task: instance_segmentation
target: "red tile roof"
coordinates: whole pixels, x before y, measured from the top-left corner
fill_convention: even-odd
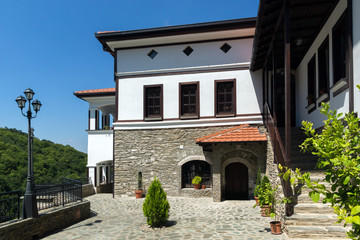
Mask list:
[[[73,94],[77,95],[80,94],[80,95],[85,94],[91,94],[108,93],[115,93],[115,88],[105,88],[103,89],[99,89],[87,90],[77,91]]]
[[[196,143],[200,144],[203,143],[225,143],[238,142],[259,141],[266,141],[267,139],[265,134],[260,133],[257,127],[251,126],[247,124],[244,124],[228,129],[196,139]]]

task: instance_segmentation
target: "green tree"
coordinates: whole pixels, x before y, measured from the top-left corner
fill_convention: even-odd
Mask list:
[[[147,224],[153,227],[159,227],[166,223],[169,216],[168,212],[170,208],[169,202],[168,202],[166,194],[163,189],[159,180],[155,177],[150,186],[147,193],[146,198],[143,205],[143,209],[144,215],[147,219]]]
[[[338,217],[338,223],[343,222],[345,226],[352,223],[352,227],[347,234],[352,239],[360,239],[360,130],[359,125],[360,119],[352,113],[348,113],[344,116],[335,110],[330,110],[329,104],[322,103],[321,113],[325,115],[327,119],[324,122],[324,126],[320,134],[316,132],[311,122],[304,121],[302,124],[307,138],[301,146],[303,151],[309,151],[318,157],[317,167],[324,170],[325,176],[324,181],[330,183],[331,188],[326,188],[324,184],[319,184],[319,181],[311,181],[309,172],[305,173],[301,173],[299,168],[294,173],[288,169],[281,174],[286,181],[290,180],[294,190],[298,184],[306,186],[311,189],[309,195],[314,202],[318,202],[321,194],[325,196],[323,203],[330,203]],[[278,167],[283,170],[281,166]]]
[[[42,184],[55,183],[60,181],[62,177],[76,178],[77,179],[82,178],[86,176],[86,166],[87,158],[85,153],[80,152],[69,146],[60,145],[47,140],[41,140],[34,138],[33,150],[34,164],[34,178],[36,184]],[[11,191],[25,188],[27,172],[27,134],[15,129],[0,128],[0,192]]]

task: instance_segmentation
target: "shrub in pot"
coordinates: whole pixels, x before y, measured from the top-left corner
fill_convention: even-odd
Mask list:
[[[195,189],[200,189],[201,187],[202,178],[199,176],[195,176],[192,180],[192,184],[193,184]]]
[[[161,227],[166,223],[169,216],[168,211],[169,213],[170,206],[168,201],[167,196],[163,189],[159,180],[155,177],[148,189],[146,197],[143,206],[143,211],[144,215],[147,219],[147,224],[153,227]]]
[[[142,198],[143,193],[142,186],[142,172],[139,172],[137,176],[138,186],[136,191],[135,189],[135,194],[136,198]]]
[[[265,175],[264,175],[261,181],[260,188],[258,195],[259,199],[259,203],[261,210],[261,215],[265,217],[266,216],[267,217],[273,212],[273,208],[274,198],[275,189],[273,189],[269,180],[267,176]]]
[[[258,196],[260,191],[261,183],[261,177],[260,168],[258,168],[256,181],[255,184],[254,193],[254,197],[256,201],[256,204],[259,205],[259,199],[258,201],[259,197]]]

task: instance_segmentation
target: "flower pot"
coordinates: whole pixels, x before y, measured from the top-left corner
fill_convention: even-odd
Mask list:
[[[279,221],[272,221],[270,222],[271,228],[271,233],[275,235],[279,235],[282,234],[281,226],[281,222]]]
[[[142,198],[143,192],[142,190],[135,190],[135,197],[138,198]]]
[[[269,205],[263,205],[261,208],[261,216],[264,217],[269,217],[270,215],[271,210],[271,206]]]
[[[200,189],[201,188],[201,184],[192,184],[194,185],[194,189]]]
[[[206,189],[206,185],[201,185],[202,190],[203,189]]]
[[[254,198],[256,201],[256,205],[259,206],[259,197],[254,196]]]

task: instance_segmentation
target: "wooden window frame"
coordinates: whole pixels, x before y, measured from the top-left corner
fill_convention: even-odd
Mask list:
[[[350,31],[348,21],[349,21],[348,16],[348,10],[345,10],[332,29],[332,62],[333,70],[332,74],[333,78],[333,83],[330,89],[333,93],[333,98],[348,88],[349,84],[349,77],[350,59],[350,55],[349,51],[351,51],[347,40],[349,37]],[[339,61],[342,50],[345,50],[345,54],[344,58],[345,64],[344,76],[340,76],[341,74],[341,70],[339,70]],[[344,38],[344,47],[339,46],[339,44],[337,40],[342,37],[339,37],[339,32],[345,35]]]
[[[162,84],[158,84],[156,85],[144,85],[143,88],[144,109],[144,121],[158,121],[163,120],[163,86]],[[146,90],[149,88],[158,88],[156,87],[160,87],[160,113],[158,117],[148,117],[147,114],[147,99]]]
[[[207,188],[211,188],[212,186],[212,166],[208,162],[200,160],[193,160],[183,164],[181,167],[181,188],[193,188],[193,184],[191,182],[192,178],[196,176],[198,176],[202,177],[203,181],[201,184],[205,183],[205,184]],[[204,172],[200,173],[199,170],[201,165],[207,167],[209,171],[210,172]],[[194,166],[195,170],[195,172],[186,172],[191,176],[187,177],[185,171],[185,170],[189,170],[191,167],[189,166]],[[207,177],[203,177],[207,174],[210,175]]]
[[[193,82],[179,83],[179,113],[180,119],[195,119],[199,118],[200,114],[199,97],[199,82],[197,81],[198,82]],[[196,113],[194,114],[183,114],[182,108],[183,110],[183,104],[182,99],[183,101],[182,91],[182,87],[189,85],[196,85]]]
[[[318,98],[315,100],[317,101],[319,106],[320,106],[322,102],[327,102],[330,98],[329,92],[330,90],[329,85],[330,87],[330,53],[329,36],[327,36],[322,43],[318,49],[317,59],[318,63],[318,89],[317,94],[318,92]],[[324,86],[320,86],[324,84],[326,85]],[[326,53],[327,50],[327,55]]]
[[[316,56],[314,53],[314,55],[309,61],[307,65],[307,96],[308,104],[306,108],[308,111],[308,113],[310,113],[316,109]],[[313,95],[313,99],[312,97],[313,102],[309,102],[309,99],[310,95]],[[312,92],[310,88],[310,87],[312,84]]]
[[[226,79],[222,80],[215,80],[214,83],[214,101],[215,109],[214,109],[216,118],[217,117],[235,117],[236,115],[236,79]],[[217,91],[219,82],[220,83],[224,83],[227,82],[231,82],[233,83],[232,96],[232,112],[226,113],[219,113],[218,110],[218,93]]]

